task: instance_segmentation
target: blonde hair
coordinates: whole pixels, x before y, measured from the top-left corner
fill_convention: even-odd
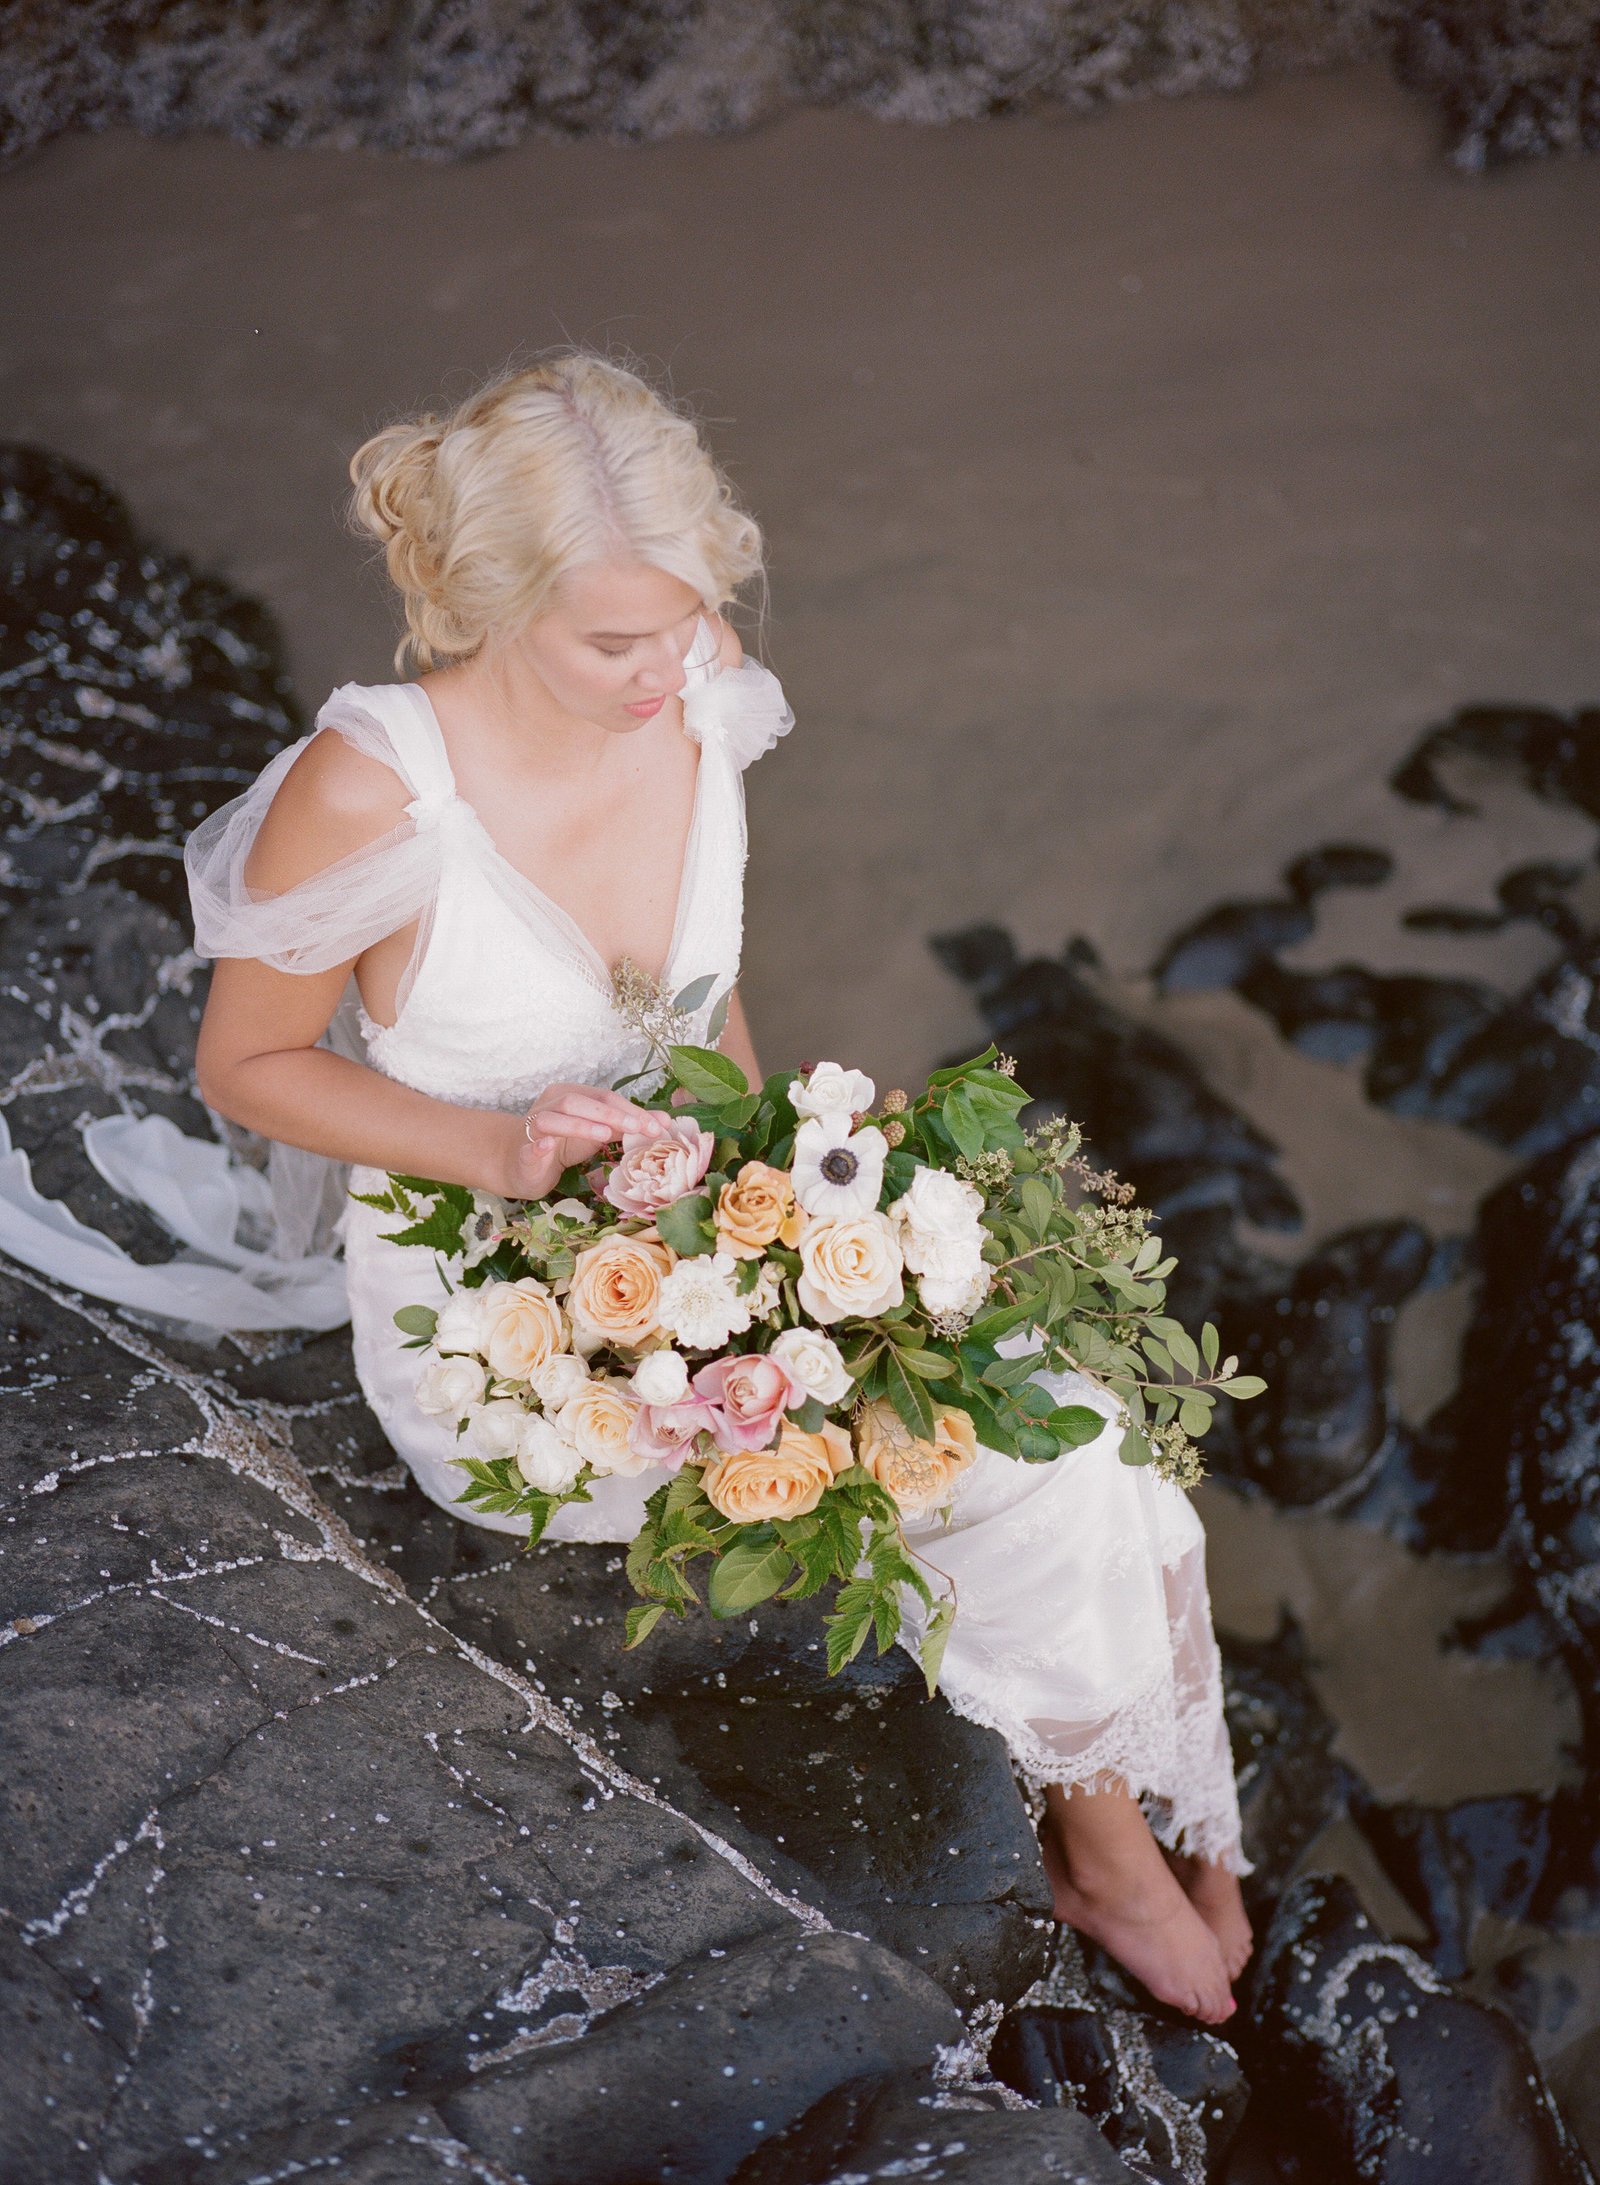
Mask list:
[[[389,574],[403,597],[408,634],[397,650],[396,666],[426,669],[474,655],[492,633],[520,629],[542,612],[561,577],[574,567],[622,557],[642,561],[687,582],[710,610],[721,607],[762,565],[762,536],[754,520],[739,508],[694,425],[635,373],[593,353],[576,350],[489,383],[446,418],[428,415],[389,427],[366,441],[351,461],[353,521],[384,544]]]

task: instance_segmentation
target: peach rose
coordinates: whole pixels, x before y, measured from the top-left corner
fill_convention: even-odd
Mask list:
[[[658,1312],[661,1282],[674,1264],[672,1251],[650,1232],[637,1235],[614,1234],[578,1253],[566,1301],[573,1325],[575,1347],[587,1352],[607,1343],[623,1349],[637,1349],[658,1332]]]
[[[777,1240],[790,1247],[798,1242],[805,1220],[797,1208],[790,1174],[759,1161],[749,1161],[719,1192],[714,1214],[719,1249],[739,1259],[759,1258],[766,1246]]]
[[[857,1421],[857,1460],[887,1490],[905,1516],[921,1516],[944,1505],[952,1495],[955,1476],[974,1463],[977,1451],[976,1431],[969,1414],[954,1408],[935,1413],[933,1441],[912,1435],[887,1399],[876,1399],[863,1406]]]
[[[558,1414],[559,1429],[597,1473],[632,1475],[642,1472],[650,1460],[633,1449],[630,1437],[640,1405],[622,1381],[595,1379],[567,1401]]]
[[[727,1453],[706,1468],[702,1476],[703,1492],[723,1517],[742,1523],[801,1517],[815,1508],[834,1477],[854,1462],[849,1436],[839,1427],[827,1423],[816,1433],[807,1433],[786,1421],[777,1448]]]
[[[880,1212],[855,1217],[811,1222],[800,1244],[803,1271],[798,1284],[799,1305],[812,1320],[827,1326],[851,1315],[869,1317],[903,1302],[902,1253],[889,1221]]]
[[[492,1371],[500,1379],[525,1381],[567,1347],[567,1327],[562,1311],[546,1284],[532,1276],[516,1281],[485,1284],[478,1293],[480,1340]]]

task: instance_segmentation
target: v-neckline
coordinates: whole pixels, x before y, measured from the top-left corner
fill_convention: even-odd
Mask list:
[[[441,763],[450,785],[449,794],[471,815],[495,864],[519,887],[530,895],[552,924],[569,938],[577,953],[597,976],[597,982],[608,997],[614,993],[614,973],[574,916],[500,850],[477,809],[460,795],[440,721],[431,697],[419,682],[412,685],[427,707],[427,717],[437,739]],[[656,982],[670,993],[674,987],[673,973],[683,936],[697,858],[701,825],[706,753],[704,743],[692,738],[697,750],[694,794],[681,865],[673,920],[666,956]]]

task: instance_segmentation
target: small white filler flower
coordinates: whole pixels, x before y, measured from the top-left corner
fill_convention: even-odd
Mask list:
[[[748,1331],[751,1316],[746,1301],[738,1296],[733,1285],[738,1263],[730,1254],[721,1253],[680,1260],[661,1281],[657,1311],[660,1326],[687,1348],[695,1350],[716,1350],[724,1346],[733,1334]]]

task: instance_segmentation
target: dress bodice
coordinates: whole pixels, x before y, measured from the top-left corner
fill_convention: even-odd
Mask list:
[[[395,1022],[386,1026],[357,1011],[368,1061],[386,1075],[437,1098],[463,1105],[524,1108],[552,1081],[611,1083],[645,1065],[646,1045],[613,1007],[611,972],[571,917],[498,852],[478,813],[458,794],[432,703],[418,684],[340,687],[318,714],[316,733],[336,732],[399,775],[410,793],[404,823],[382,840],[282,895],[257,898],[242,879],[249,849],[277,787],[305,744],[279,755],[249,794],[198,829],[188,853],[199,949],[209,955],[254,955],[284,970],[311,972],[344,960],[416,918],[418,940],[400,985]],[[684,725],[701,751],[675,921],[662,983],[670,994],[708,978],[690,1036],[703,1039],[712,1012],[739,975],[746,840],[742,771],[793,724],[777,680],[754,663],[718,673],[716,633],[703,620],[685,663]]]

